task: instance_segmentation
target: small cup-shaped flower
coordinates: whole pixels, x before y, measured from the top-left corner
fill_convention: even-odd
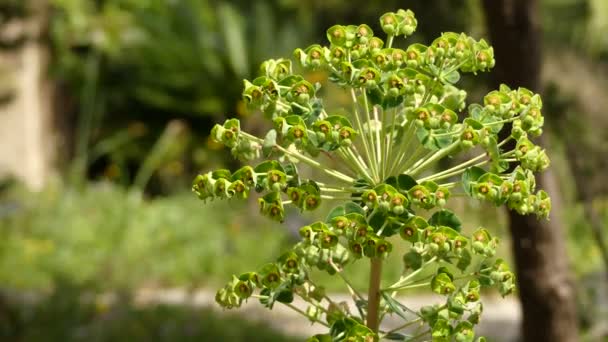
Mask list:
[[[408,47],[406,51],[406,63],[408,67],[416,68],[421,64],[423,60],[423,56],[427,49],[424,45],[420,44],[413,44]]]
[[[338,141],[341,147],[349,147],[352,143],[352,139],[356,137],[357,133],[354,129],[350,127],[345,126],[339,129],[339,139]]]
[[[396,189],[390,185],[386,184],[379,184],[374,190],[377,195],[378,201],[378,207],[382,212],[386,212],[392,208],[392,199],[399,193]],[[403,203],[403,200],[400,201]]]
[[[496,238],[491,237],[491,236],[487,230],[483,228],[480,228],[474,232],[471,238],[473,250],[474,253],[484,255],[488,257],[492,257],[495,253],[496,244],[497,242]]]
[[[248,298],[252,295],[253,291],[253,285],[250,281],[246,280],[239,280],[235,285],[233,290],[239,298],[243,299],[247,299]]]
[[[540,129],[544,123],[544,118],[541,113],[540,108],[535,106],[532,106],[526,110],[522,114],[522,128],[526,131],[530,132],[534,130]]]
[[[451,127],[457,122],[458,118],[457,114],[453,111],[447,108],[443,108],[445,109],[441,112],[439,119],[441,128],[447,129]]]
[[[392,49],[382,49],[384,50],[377,51],[373,53],[370,59],[375,65],[378,68],[383,71],[388,71],[391,67],[391,63],[390,50]]]
[[[387,98],[397,98],[405,93],[405,84],[403,81],[403,79],[396,74],[392,74],[385,83],[386,93]]]
[[[398,31],[401,20],[401,18],[398,18],[396,14],[392,12],[390,12],[383,14],[380,18],[380,24],[384,33],[385,33],[390,36],[395,35],[399,33]]]
[[[299,229],[299,234],[305,241],[309,242],[313,241],[316,237],[316,233],[312,227],[310,226],[304,226]]]
[[[364,44],[368,42],[370,38],[372,38],[374,34],[373,31],[370,26],[369,26],[365,24],[362,24],[357,27],[356,33],[356,37],[357,37],[359,43]]]
[[[306,56],[306,66],[315,69],[320,67],[325,61],[325,55],[324,57],[325,51],[320,45],[316,44],[310,46],[305,50]]]
[[[284,210],[282,201],[278,192],[271,192],[266,195],[258,200],[260,207],[260,212],[264,215],[276,221],[283,222],[284,218]]]
[[[327,229],[323,230],[318,236],[319,242],[320,247],[324,249],[328,249],[333,247],[337,245],[338,241],[338,236],[334,233],[331,231]]]
[[[286,252],[279,257],[278,261],[283,272],[290,274],[294,274],[299,272],[299,259],[296,253],[292,252]]]
[[[361,223],[361,224],[356,225],[352,231],[351,239],[361,242],[365,241],[366,239],[369,234],[373,234],[373,228],[365,223]]]
[[[279,81],[292,74],[292,69],[291,60],[282,58],[278,59],[271,59],[264,61],[261,65],[260,70],[268,77],[274,80]]]
[[[457,342],[473,342],[475,337],[474,329],[472,323],[468,321],[462,321],[457,324],[454,330],[454,340]]]
[[[234,196],[240,199],[245,199],[248,197],[249,193],[249,187],[247,187],[241,180],[237,180],[233,182],[232,182],[228,188],[228,193],[230,196]]]
[[[517,144],[516,146],[515,153],[516,158],[519,160],[523,159],[526,154],[534,149],[535,145],[530,141],[527,139],[520,139]]]
[[[244,166],[232,174],[232,180],[235,181],[240,181],[245,185],[249,187],[255,186],[257,182],[257,177],[255,177],[255,173],[253,168],[250,166]]]
[[[354,240],[350,240],[349,243],[348,248],[352,255],[357,258],[361,258],[363,255],[363,247],[362,243],[359,242]]]
[[[286,188],[287,184],[286,185],[287,177],[284,172],[277,170],[268,170],[265,180],[267,184],[267,188],[272,191],[279,192]]]
[[[408,202],[406,196],[405,196],[400,193],[397,193],[391,198],[390,203],[390,209],[393,214],[398,215],[402,215],[405,211],[406,206],[407,208]]]
[[[548,217],[551,210],[551,200],[547,193],[545,191],[541,190],[536,195],[536,202],[537,200],[535,207],[537,208],[536,213],[538,217],[542,218],[546,218]]]
[[[448,200],[450,196],[450,190],[444,187],[438,187],[434,194],[435,202],[438,207],[443,207],[447,204],[447,200]]]
[[[450,242],[452,246],[452,249],[457,255],[461,255],[462,252],[467,245],[468,241],[465,237],[461,236],[456,236],[458,237],[453,238]]]
[[[429,237],[429,245],[428,243],[429,251],[429,256],[437,253],[444,253],[450,250],[450,245],[448,241],[448,237],[441,229],[437,229],[436,231],[432,233]]]
[[[417,20],[414,15],[414,14],[410,9],[406,10],[400,9],[397,11],[397,15],[400,19],[399,35],[400,34],[406,37],[411,36],[417,27]]]
[[[471,280],[468,285],[466,297],[465,297],[467,302],[475,302],[479,301],[480,295],[480,291],[481,287],[480,283],[476,280]]]
[[[343,235],[348,228],[350,222],[348,218],[344,216],[337,216],[333,218],[332,217],[331,223],[332,227],[333,227],[335,232],[339,235]]]
[[[230,284],[217,291],[215,298],[216,303],[225,308],[230,309],[241,306],[242,300],[234,291],[233,288]]]
[[[501,116],[505,116],[510,110],[512,106],[512,100],[510,96],[500,91],[495,90],[485,95],[484,100],[485,108],[492,113],[496,113],[496,115]]]
[[[363,87],[372,88],[377,86],[379,81],[380,81],[380,73],[377,69],[369,67],[367,68],[362,69],[358,77],[358,85]]]
[[[216,179],[215,183],[213,185],[213,192],[214,196],[224,199],[229,198],[231,197],[231,193],[228,190],[231,186],[232,183],[225,178],[218,178],[220,179]]]
[[[392,250],[392,245],[389,241],[382,239],[380,239],[376,244],[375,257],[385,258],[389,255]]]
[[[304,201],[304,209],[310,211],[317,209],[320,206],[321,202],[321,198],[319,194],[315,193],[309,193],[305,196]]]
[[[447,37],[446,36],[443,36],[436,38],[431,45],[435,50],[436,53],[439,57],[443,57],[449,54],[450,47],[450,43]]]
[[[368,190],[364,191],[361,197],[362,200],[365,205],[371,208],[376,208],[378,205],[378,196],[376,192],[376,191],[369,189],[371,190]]]
[[[413,187],[408,191],[408,195],[410,202],[422,208],[427,209],[432,209],[435,205],[435,201],[429,190],[426,186],[421,185],[417,185]]]
[[[362,244],[363,246],[363,254],[367,257],[372,258],[376,256],[376,247],[378,243],[380,240],[375,236],[371,234],[369,234]]]
[[[327,30],[326,33],[327,38],[331,44],[340,47],[344,46],[344,45],[346,41],[346,29],[344,26],[340,25],[334,25]]]
[[[261,282],[264,287],[272,289],[278,287],[282,280],[280,270],[277,264],[272,263],[268,263],[261,268],[258,273],[261,278]]]
[[[255,108],[259,108],[263,104],[264,100],[264,94],[263,89],[259,86],[253,84],[247,80],[244,80],[244,88],[242,96],[245,102],[250,106]]]
[[[446,270],[442,266],[439,270],[437,274],[432,278],[431,283],[431,287],[432,291],[438,294],[444,295],[452,293],[456,288],[453,282],[453,277],[451,273]]]
[[[225,122],[223,126],[223,130],[216,129],[216,131],[212,130],[212,135],[217,140],[222,143],[226,146],[231,148],[237,146],[240,130],[240,123],[238,119],[230,119]],[[219,134],[219,140],[217,138]]]
[[[479,139],[479,135],[477,131],[470,127],[468,127],[461,133],[460,138],[460,143],[462,147],[467,149],[479,144],[480,140]]]
[[[362,44],[356,43],[358,44],[354,44],[350,51],[351,60],[356,61],[363,58],[368,54],[369,50],[369,46],[366,44]]]
[[[423,218],[419,216],[411,216],[400,229],[400,235],[403,239],[413,243],[419,241],[420,237],[420,230],[424,229],[428,226],[428,222]]]
[[[341,65],[340,64],[340,63],[346,60],[347,54],[345,49],[341,47],[337,46],[332,46],[330,50],[329,59],[330,57],[330,63],[335,66]]]
[[[287,190],[287,195],[291,201],[294,206],[301,209],[304,209],[304,202],[306,195],[305,191],[297,187],[289,187]]]
[[[332,125],[329,121],[325,120],[317,120],[313,125],[313,131],[317,134],[317,138],[320,142],[324,142],[330,139],[332,135]]]
[[[215,181],[211,176],[211,172],[206,174],[199,175],[194,179],[192,187],[192,191],[195,192],[200,199],[203,200],[214,197],[213,190],[213,185]]]
[[[290,91],[288,94],[288,100],[293,101],[301,105],[307,105],[310,99],[310,98],[314,96],[314,87],[308,82],[303,80],[296,83],[292,86]]]
[[[376,53],[381,51],[384,45],[384,43],[380,38],[376,37],[371,37],[373,38],[370,38],[367,44],[367,48],[368,48],[370,53]]]
[[[498,196],[498,191],[492,183],[488,182],[476,182],[472,187],[472,192],[474,197],[483,200],[492,201]]]
[[[454,55],[461,63],[466,62],[471,54],[471,41],[473,40],[464,33],[459,36],[454,44]],[[464,71],[463,67],[460,69]]]

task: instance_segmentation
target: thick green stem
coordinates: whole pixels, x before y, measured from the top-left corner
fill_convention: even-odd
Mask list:
[[[370,279],[368,293],[367,325],[368,328],[375,332],[378,332],[380,322],[379,319],[379,307],[381,296],[380,288],[382,267],[382,258],[372,258],[370,264]]]

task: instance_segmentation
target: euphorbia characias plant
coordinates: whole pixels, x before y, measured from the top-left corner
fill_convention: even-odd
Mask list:
[[[230,149],[234,156],[244,161],[261,160],[232,172],[223,169],[201,174],[194,180],[193,191],[204,201],[208,199],[245,199],[257,192],[261,214],[283,222],[287,204],[305,211],[317,209],[323,200],[337,202],[326,219],[300,228],[301,241],[272,262],[235,277],[217,293],[216,300],[224,308],[234,308],[253,297],[269,309],[279,303],[328,328],[327,333],[311,337],[308,341],[359,341],[394,340],[473,341],[482,310],[480,290],[494,286],[503,296],[513,292],[516,279],[504,261],[494,258],[498,241],[485,228],[478,228],[468,237],[461,232],[461,222],[448,207],[451,198],[461,196],[507,206],[521,214],[534,214],[546,219],[552,205],[546,191],[536,191],[534,174],[550,164],[545,152],[529,139],[542,133],[541,97],[524,88],[512,89],[505,85],[485,96],[482,104],[465,105],[466,92],[456,87],[460,74],[487,71],[494,66],[493,49],[483,40],[476,40],[464,34],[444,33],[429,45],[413,44],[404,50],[392,47],[394,39],[411,35],[418,24],[412,11],[400,10],[382,15],[379,22],[387,40],[379,39],[368,25],[335,25],[327,30],[328,46],[315,45],[295,50],[294,59],[304,70],[322,71],[350,97],[351,107],[339,114],[323,106],[321,84],[313,84],[295,72],[289,59],[270,59],[261,64],[261,77],[244,81],[243,99],[274,125],[263,138],[242,131],[237,118],[214,127],[210,136]],[[357,308],[352,313],[347,304],[334,301],[312,277],[312,269],[323,270],[343,281]],[[399,291],[425,286],[445,299],[413,311],[399,302]],[[393,250],[404,250],[402,276],[388,284],[381,284],[382,265]],[[369,287],[363,291],[354,287],[343,270],[356,262],[369,262]],[[397,315],[404,323],[393,329],[384,329],[381,324],[386,315]],[[322,172],[324,181],[304,178],[299,170],[305,166]],[[438,168],[438,162],[449,157],[463,162],[451,167]],[[341,162],[334,168],[319,160],[324,155]],[[303,299],[295,305],[294,297]]]

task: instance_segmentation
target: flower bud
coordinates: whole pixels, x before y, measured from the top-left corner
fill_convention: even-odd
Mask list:
[[[357,258],[359,258],[363,256],[363,248],[361,244],[361,243],[354,241],[349,241],[349,251]]]
[[[375,191],[373,190],[366,190],[362,195],[362,200],[364,204],[371,208],[376,208],[378,204],[378,197]]]

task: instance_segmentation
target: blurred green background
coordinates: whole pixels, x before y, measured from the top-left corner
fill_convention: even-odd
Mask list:
[[[227,315],[212,309],[159,304],[150,306],[135,306],[134,296],[143,289],[213,290],[235,273],[254,268],[275,257],[295,240],[294,230],[310,218],[323,216],[328,207],[306,218],[292,218],[282,226],[256,216],[256,204],[252,203],[214,203],[204,206],[188,191],[196,172],[222,166],[232,168],[240,164],[206,138],[212,124],[228,117],[240,117],[249,131],[260,132],[266,127],[241,102],[242,79],[255,77],[259,63],[267,58],[289,56],[294,49],[325,40],[325,29],[335,23],[372,23],[377,30],[377,19],[381,13],[403,7],[412,9],[419,19],[419,29],[409,42],[429,42],[444,31],[469,32],[476,37],[487,37],[487,30],[479,0],[394,1],[282,0],[235,1],[178,0],[0,0],[0,113],[20,96],[12,59],[34,42],[48,53],[47,81],[53,86],[54,113],[51,128],[57,137],[52,172],[45,176],[44,186],[34,190],[19,172],[3,172],[0,177],[0,340],[13,341],[182,341],[287,341],[295,339],[242,316]],[[597,289],[608,269],[600,251],[608,242],[595,237],[594,229],[606,232],[608,220],[608,182],[605,171],[608,161],[608,35],[608,3],[603,0],[544,0],[539,2],[543,29],[543,78],[547,131],[551,136],[550,155],[561,186],[569,258],[576,276],[583,334],[599,324],[606,324],[608,312],[598,315],[608,296]],[[464,225],[474,230],[482,222],[503,239],[502,257],[510,258],[505,212],[479,204],[454,204],[465,217]],[[471,101],[477,101],[488,88],[489,75],[481,75],[482,84],[463,79]],[[401,270],[398,254],[385,275],[393,279]],[[365,274],[355,267],[351,272],[357,286],[365,286]],[[326,276],[326,284],[332,292],[344,289]],[[26,28],[33,23],[41,26],[38,37]],[[111,292],[118,300],[104,301]]]

